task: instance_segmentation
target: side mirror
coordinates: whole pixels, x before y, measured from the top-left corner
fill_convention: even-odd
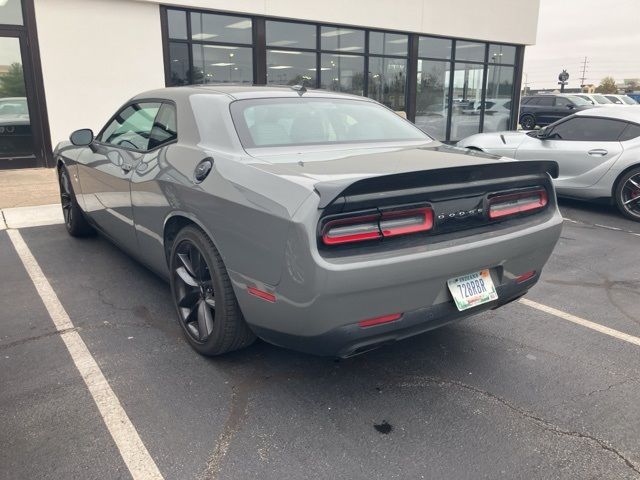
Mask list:
[[[92,143],[94,139],[94,135],[91,129],[81,129],[73,132],[70,136],[70,140],[73,145],[78,146],[88,146]]]
[[[537,131],[537,138],[542,139],[543,139],[547,138],[548,134],[547,136],[546,126],[545,128],[541,128],[541,129]]]

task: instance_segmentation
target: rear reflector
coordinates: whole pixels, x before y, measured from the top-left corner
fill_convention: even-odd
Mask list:
[[[536,275],[536,271],[534,270],[535,271],[530,271],[523,274],[517,277],[516,280],[517,283],[521,283],[525,281],[530,279]]]
[[[258,288],[252,287],[247,287],[247,290],[249,294],[270,302],[273,303],[277,300],[276,299],[275,295],[265,291],[257,289]]]
[[[322,238],[325,245],[336,245],[370,240],[428,231],[433,228],[433,210],[427,207],[417,208],[389,210],[378,213],[342,218],[331,220],[324,225]]]
[[[548,197],[545,189],[501,195],[495,196],[489,199],[489,219],[496,219],[521,213],[530,212],[544,208],[548,202]]]
[[[396,314],[392,314],[374,318],[365,320],[358,322],[359,327],[370,327],[376,325],[387,323],[400,319],[402,315],[400,312]]]

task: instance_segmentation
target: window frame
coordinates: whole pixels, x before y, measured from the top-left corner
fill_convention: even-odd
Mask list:
[[[107,121],[98,133],[94,136],[94,143],[107,148],[114,148],[144,154],[149,153],[164,147],[178,142],[179,138],[179,125],[176,102],[170,99],[156,98],[149,98],[137,99],[129,101],[122,105]],[[101,138],[104,132],[107,128],[117,117],[120,113],[130,106],[143,103],[159,103],[160,106],[154,118],[154,124],[163,104],[169,104],[174,107],[176,124],[176,138],[156,146],[154,148],[145,150],[131,148],[104,142],[97,138]]]

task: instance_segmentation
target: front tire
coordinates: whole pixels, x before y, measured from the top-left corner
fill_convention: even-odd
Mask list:
[[[189,226],[182,229],[175,238],[170,255],[170,282],[179,323],[189,343],[198,353],[208,356],[219,355],[248,346],[255,341],[256,337],[247,325],[241,312],[222,258],[210,239],[199,229],[194,226]]]
[[[637,167],[624,174],[619,180],[616,185],[616,189],[614,193],[614,198],[617,206],[621,213],[631,220],[640,221],[640,167]]]
[[[532,115],[526,114],[521,117],[520,122],[522,129],[527,130],[531,130],[535,129],[536,124],[536,120],[535,119]]]
[[[63,212],[65,227],[70,235],[76,237],[82,237],[91,235],[95,233],[94,229],[87,221],[77,201],[70,178],[69,173],[65,166],[61,165],[58,170],[58,175],[60,191],[60,198]]]

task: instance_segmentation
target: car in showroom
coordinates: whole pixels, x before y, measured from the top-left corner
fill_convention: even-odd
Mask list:
[[[225,86],[178,87],[145,92],[125,103],[95,136],[89,128],[76,131],[55,149],[65,224],[70,235],[81,236],[97,230],[169,282],[178,322],[192,348],[204,355],[217,355],[249,345],[257,336],[274,344],[314,354],[347,357],[435,328],[454,320],[504,305],[522,296],[535,284],[559,237],[562,224],[551,179],[558,174],[556,162],[520,162],[442,145],[383,105],[366,98],[299,87]]]
[[[521,160],[555,160],[559,166],[559,176],[554,182],[558,195],[577,199],[604,200],[613,203],[628,218],[640,221],[640,110],[633,108],[622,108],[608,109],[596,108],[579,112],[537,131],[499,132],[473,135],[459,142],[457,146]]]
[[[584,99],[577,95],[563,94],[552,95],[551,93],[544,95],[534,95],[522,97],[520,106],[519,123],[524,130],[532,130],[538,126],[546,126],[560,119],[568,116],[576,112],[594,107],[591,101]]]

